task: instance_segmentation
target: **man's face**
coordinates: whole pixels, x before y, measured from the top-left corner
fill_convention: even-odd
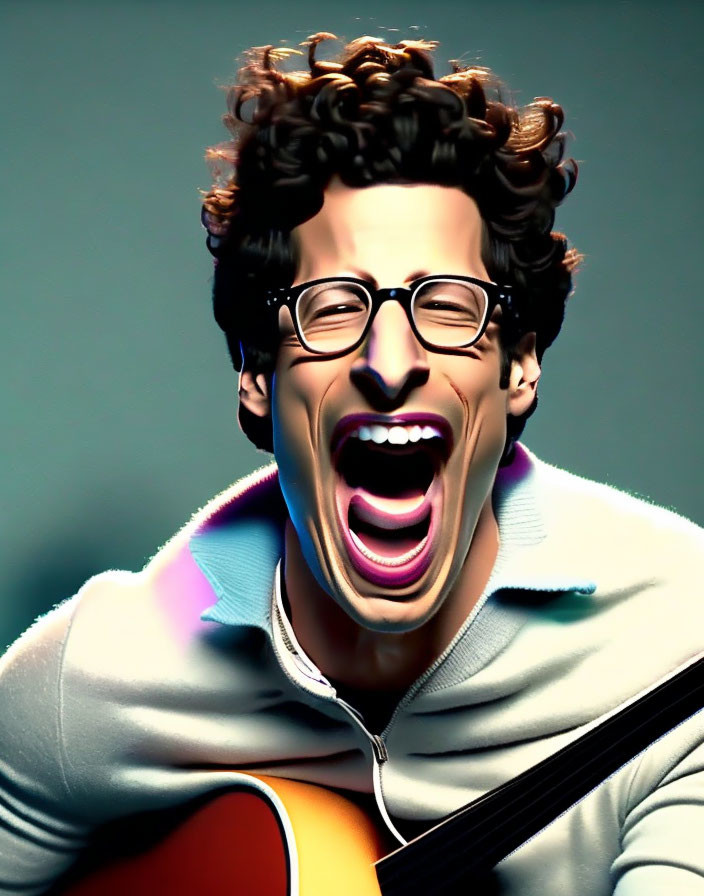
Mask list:
[[[497,310],[479,343],[450,355],[425,349],[414,336],[403,308],[394,300],[382,304],[364,343],[352,353],[326,358],[305,351],[296,337],[288,309],[281,309],[280,322],[282,334],[271,390],[274,447],[282,488],[304,558],[319,583],[358,624],[377,631],[407,631],[422,625],[438,611],[453,587],[468,551],[477,520],[489,497],[506,436],[506,414],[511,411],[510,390],[499,389],[501,358]],[[459,189],[430,185],[382,185],[354,189],[332,182],[321,211],[293,231],[301,253],[295,284],[323,277],[353,276],[374,282],[378,288],[401,286],[428,274],[459,274],[490,280],[481,258],[482,222],[475,202]]]

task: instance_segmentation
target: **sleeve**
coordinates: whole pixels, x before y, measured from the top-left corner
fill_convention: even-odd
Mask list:
[[[36,622],[0,659],[0,894],[22,894],[26,896],[42,892],[71,865],[84,843],[87,832],[73,813],[70,789],[65,773],[65,759],[62,755],[61,722],[60,710],[62,657],[77,598],[64,603]]]
[[[671,768],[655,787],[648,787],[644,782],[652,776],[656,760],[646,756],[631,788],[632,799],[622,827],[622,851],[612,867],[615,883],[614,896],[661,896],[665,894],[680,894],[688,896],[704,896],[704,709],[661,740],[655,751]]]

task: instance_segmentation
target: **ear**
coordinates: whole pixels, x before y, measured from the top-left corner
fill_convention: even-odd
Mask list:
[[[515,416],[522,416],[531,406],[536,396],[541,370],[535,350],[536,335],[533,331],[525,334],[518,342],[513,352],[507,394],[507,412]]]
[[[262,418],[267,417],[270,412],[270,394],[269,381],[263,373],[254,374],[251,370],[244,368],[241,373],[239,380],[239,399],[242,406],[255,416]]]

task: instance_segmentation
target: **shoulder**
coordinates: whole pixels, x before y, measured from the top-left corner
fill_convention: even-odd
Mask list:
[[[132,680],[142,675],[146,678],[157,665],[164,675],[186,675],[184,668],[204,637],[219,625],[202,617],[220,598],[218,583],[201,560],[197,547],[204,541],[212,542],[229,552],[228,561],[236,569],[251,562],[251,557],[242,557],[242,547],[227,536],[235,521],[242,522],[245,529],[253,529],[252,522],[257,516],[268,519],[274,514],[279,492],[275,467],[269,465],[229,487],[198,510],[184,526],[160,548],[140,572],[132,573],[113,571],[105,573],[88,582],[81,593],[66,655],[66,669],[77,668],[83,673],[92,667],[97,675],[126,675]],[[102,645],[100,652],[94,650],[97,643]]]
[[[542,462],[527,451],[528,469],[524,482],[530,479],[541,519],[542,540],[527,551],[524,563],[532,562],[546,576],[556,569],[558,577],[592,583],[591,593],[558,595],[550,606],[550,612],[536,614],[542,636],[551,638],[551,649],[559,654],[562,646],[572,642],[579,660],[574,667],[582,694],[591,694],[596,706],[605,692],[623,700],[642,691],[704,651],[704,596],[700,577],[704,552],[704,530],[677,513],[605,484],[590,480]]]
[[[704,556],[704,528],[672,510],[607,484],[588,479],[542,461],[530,454],[541,506],[546,517],[551,534],[571,532],[586,549],[601,549],[604,553],[597,560],[608,563],[610,559],[624,561],[638,559],[652,570],[670,568],[673,572],[684,564],[692,571],[690,565]]]
[[[127,677],[134,681],[161,663],[172,668],[186,657],[193,642],[217,624],[202,620],[201,615],[218,600],[211,582],[193,557],[192,544],[205,532],[220,534],[234,517],[270,513],[279,492],[273,465],[238,481],[206,504],[171,538],[155,554],[141,571],[108,570],[89,579],[77,594],[38,619],[0,658],[0,708],[4,717],[7,702],[26,707],[35,702],[29,694],[41,695],[48,705],[57,703],[57,690],[69,678],[96,681]]]
[[[62,749],[60,734],[61,674],[66,645],[78,603],[78,596],[64,602],[36,621],[0,658],[0,793],[0,802],[9,814],[9,831],[4,832],[0,823],[0,866],[7,836],[11,839],[13,849],[19,849],[13,838],[24,826],[38,806],[40,813],[46,806],[67,807],[70,803],[70,793],[65,774],[65,759]],[[12,816],[16,811],[22,820],[14,832]]]
[[[46,720],[46,707],[56,703],[58,684],[65,645],[74,617],[78,600],[77,596],[60,604],[49,613],[36,620],[30,627],[0,658],[0,717],[13,720],[13,724],[0,726],[6,734],[23,727],[33,728],[32,718],[44,724]]]
[[[37,619],[7,650],[0,659],[0,717],[11,722],[0,726],[0,752],[32,765],[35,761],[43,765],[60,765],[62,751],[60,741],[63,705],[65,698],[65,671],[68,664],[67,658],[73,651],[74,635],[85,609],[99,605],[124,604],[125,596],[134,592],[133,574],[122,571],[110,571],[90,578],[77,593]],[[115,633],[113,619],[109,618],[107,624],[92,625],[92,653],[97,657],[104,655],[105,645],[110,643]],[[62,777],[62,773],[56,775],[57,781]]]

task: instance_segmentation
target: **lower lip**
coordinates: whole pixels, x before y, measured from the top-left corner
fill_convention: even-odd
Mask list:
[[[400,588],[416,582],[428,570],[434,555],[434,543],[442,496],[441,485],[437,474],[427,493],[430,503],[430,520],[425,544],[419,553],[407,562],[397,566],[389,566],[375,562],[362,553],[352,538],[345,518],[349,511],[349,502],[347,502],[342,514],[338,505],[338,519],[345,547],[355,570],[371,583],[391,588]]]

